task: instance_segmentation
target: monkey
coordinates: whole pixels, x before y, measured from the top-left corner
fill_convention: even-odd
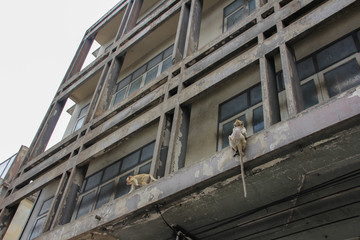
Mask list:
[[[243,122],[237,119],[236,119],[232,133],[229,137],[229,143],[232,148],[234,152],[234,156],[239,155],[241,167],[241,172],[243,184],[244,192],[244,196],[246,199],[247,194],[245,182],[244,171],[244,166],[242,156],[243,158],[245,148],[247,143],[246,139],[247,137],[247,132]]]
[[[126,185],[131,185],[131,188],[129,192],[130,193],[137,187],[148,185],[151,182],[156,180],[154,177],[149,174],[137,174],[139,175],[129,176],[126,179]]]

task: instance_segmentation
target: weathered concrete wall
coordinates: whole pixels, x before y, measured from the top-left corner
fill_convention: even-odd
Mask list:
[[[86,176],[89,176],[103,168],[118,160],[134,151],[151,142],[155,140],[157,132],[158,126],[158,121],[156,123],[130,136],[127,140],[123,142],[115,149],[90,162]]]
[[[256,64],[244,69],[233,75],[227,80],[225,82],[214,87],[205,95],[193,103],[191,109],[189,133],[186,157],[186,166],[190,165],[203,159],[207,158],[212,155],[217,151],[217,142],[218,116],[219,104],[231,98],[260,82],[259,64]]]

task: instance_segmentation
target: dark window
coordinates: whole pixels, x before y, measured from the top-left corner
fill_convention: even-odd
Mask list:
[[[148,71],[150,69],[161,62],[162,58],[162,54],[157,55],[155,58],[154,58],[148,62],[147,67]]]
[[[172,65],[172,58],[170,57],[168,58],[164,61],[161,69],[161,73],[165,71],[171,67]]]
[[[120,162],[120,161],[117,162],[105,168],[102,180],[103,183],[115,177],[119,174]]]
[[[122,161],[121,172],[124,172],[133,167],[137,165],[139,160],[140,152],[141,151],[137,151],[125,157]]]
[[[262,95],[261,86],[260,84],[250,89],[250,102],[251,106],[252,106],[262,101]]]
[[[152,143],[146,146],[142,149],[141,159],[140,162],[143,162],[152,158],[153,154],[153,153],[155,142]]]
[[[132,78],[132,75],[129,75],[129,76],[125,78],[117,84],[116,91],[118,91],[129,84]]]
[[[151,164],[151,162],[139,168],[139,174],[148,173],[150,172]]]
[[[156,78],[158,70],[158,66],[155,67],[148,72],[147,72],[145,80],[145,84]]]
[[[119,180],[116,191],[115,198],[121,197],[122,196],[126,194],[130,191],[131,186],[130,185],[126,185],[126,178],[129,176],[134,175],[134,172],[132,172],[128,174],[119,178]]]
[[[306,83],[301,86],[304,101],[304,105],[305,109],[315,105],[318,104],[318,99],[317,94],[316,87],[313,80],[310,81]]]
[[[224,9],[224,21],[226,28],[224,29],[228,29],[249,15],[255,8],[255,0],[236,0],[230,4],[226,7]]]
[[[100,171],[93,175],[88,178],[87,179],[86,185],[84,191],[85,192],[98,186],[100,183],[102,176],[103,171]]]
[[[263,107],[261,106],[253,110],[253,125],[254,133],[255,133],[264,129],[263,111]]]
[[[95,191],[93,191],[82,197],[80,205],[76,218],[78,218],[90,212],[92,209],[93,204],[95,200]]]
[[[301,80],[302,80],[316,73],[316,72],[312,57],[309,57],[297,63],[297,68],[300,81]]]
[[[131,83],[128,95],[130,95],[134,92],[140,88],[142,80],[142,78],[138,78],[138,79],[134,81]]]
[[[223,121],[227,119],[232,116],[236,115],[236,114],[241,112],[247,108],[248,106],[248,101],[247,92],[244,93],[239,95],[224,103],[220,105],[220,121]]]
[[[113,103],[114,105],[118,103],[125,98],[127,88],[123,88],[121,91],[117,92],[115,96],[114,103]]]
[[[333,44],[316,54],[316,57],[318,65],[320,70],[324,69],[329,66],[348,56],[357,51],[355,43],[351,35]]]
[[[340,66],[335,69],[328,72],[324,74],[324,76],[329,95],[331,97],[336,95],[351,88],[360,84],[360,69],[356,59],[354,59]]]
[[[144,65],[135,71],[134,72],[132,75],[133,75],[132,78],[135,79],[139,77],[140,76],[145,73],[146,69],[147,64],[146,66],[146,64]]]
[[[109,202],[111,196],[114,190],[114,181],[111,182],[107,184],[102,187],[101,187],[100,191],[98,195],[98,200],[96,204],[95,209],[99,208],[100,207],[108,202]]]

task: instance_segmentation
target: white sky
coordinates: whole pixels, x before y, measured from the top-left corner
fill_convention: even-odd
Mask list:
[[[0,57],[0,107],[1,111],[0,124],[0,163],[17,152],[22,145],[29,147],[65,74],[76,51],[87,29],[119,2],[119,0],[65,0],[59,1],[35,0],[5,1],[0,1],[0,46],[2,47]],[[58,138],[62,136],[64,129],[61,129]]]

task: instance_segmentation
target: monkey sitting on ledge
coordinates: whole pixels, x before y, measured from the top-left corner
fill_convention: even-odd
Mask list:
[[[237,119],[234,124],[234,127],[232,133],[229,137],[229,143],[232,148],[234,152],[234,157],[238,154],[240,158],[241,170],[241,174],[243,183],[244,193],[244,197],[248,196],[247,195],[244,173],[244,166],[242,157],[243,157],[247,141],[246,140],[247,136],[247,132],[243,122]]]
[[[154,177],[149,174],[137,174],[139,175],[130,176],[126,178],[126,185],[131,185],[131,188],[129,192],[130,193],[137,187],[148,185],[151,182],[156,180]]]

